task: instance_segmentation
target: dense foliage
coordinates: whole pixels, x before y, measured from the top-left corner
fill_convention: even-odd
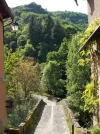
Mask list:
[[[81,13],[77,13],[68,11],[58,11],[51,14],[54,14],[52,15],[59,17],[61,20],[62,18],[62,23],[65,24],[69,24],[70,26],[70,24],[76,27],[78,27],[78,31],[79,29],[80,31],[84,29],[85,28],[86,28],[88,22],[88,18],[86,14]]]
[[[12,110],[8,112],[8,127],[11,128],[18,128],[18,127],[22,121],[23,122],[24,122],[26,118],[31,112],[33,108],[36,104],[36,101],[32,98],[28,99],[29,100],[25,99],[27,100],[24,99],[21,99],[19,103],[17,103],[16,107]]]
[[[89,114],[89,111],[85,111],[84,113],[84,100],[81,99],[83,91],[85,90],[85,86],[89,81],[90,83],[90,64],[86,64],[83,66],[79,64],[79,61],[82,57],[79,55],[78,50],[79,46],[80,48],[80,44],[78,42],[81,37],[82,39],[82,34],[80,35],[81,34],[77,35],[76,35],[69,44],[68,48],[69,48],[68,54],[68,58],[66,66],[67,73],[66,71],[67,77],[67,103],[68,103],[70,108],[72,109],[75,114],[75,116],[78,120],[81,125],[85,127],[89,127],[87,126],[91,125],[90,118],[91,120],[91,114]]]
[[[13,53],[19,47],[21,47],[23,49],[23,53],[24,57],[27,56],[36,57],[39,61],[40,62],[45,62],[46,60],[46,56],[48,52],[58,50],[63,39],[65,36],[68,40],[69,39],[71,38],[74,33],[75,35],[78,31],[82,31],[86,27],[87,23],[87,16],[83,14],[79,13],[69,12],[68,11],[62,12],[55,12],[50,13],[45,10],[39,5],[38,5],[35,3],[31,3],[31,4],[23,6],[15,7],[17,8],[12,8],[12,11],[15,16],[15,20],[19,23],[19,29],[17,33],[12,33],[12,32],[10,27],[6,27],[5,30],[5,43],[8,49],[12,49]]]
[[[97,55],[98,49],[96,41],[92,41],[91,48],[91,54],[92,64],[92,68],[91,72],[93,72],[92,75],[92,77],[91,82],[86,85],[86,88],[84,92],[83,93],[82,99],[83,98],[85,102],[84,109],[89,111],[89,112],[93,111],[92,112],[97,121],[98,124],[98,120],[99,116],[98,117],[99,109],[98,111],[99,107],[99,98],[98,91],[99,93],[98,78],[98,57]],[[86,30],[85,33],[85,34],[82,39],[81,42],[83,42],[97,29],[100,24],[100,18],[98,18],[94,20],[93,21]],[[94,130],[94,133],[99,133],[99,130],[97,126]],[[84,59],[84,62],[86,62],[86,59]],[[97,50],[95,49],[97,46]],[[89,53],[89,49],[87,52]]]
[[[29,113],[33,108],[36,103],[36,102],[31,96],[31,94],[35,92],[36,93],[40,92],[40,70],[38,64],[36,64],[35,60],[31,58],[29,58],[22,60],[20,56],[19,51],[13,52],[5,47],[5,71],[6,79],[7,95],[8,99],[9,97],[13,99],[15,103],[13,104],[17,107],[14,107],[14,110],[10,111],[8,111],[8,126],[11,127],[18,127],[18,126],[21,122],[25,120],[25,119]]]
[[[12,97],[17,103],[16,107],[13,111],[8,114],[9,120],[9,126],[13,125],[16,121],[17,127],[21,121],[23,121],[32,108],[32,100],[29,99],[32,93],[45,94],[51,94],[55,96],[55,97],[64,98],[67,96],[67,102],[74,113],[76,118],[79,122],[79,123],[85,127],[88,127],[91,123],[91,114],[87,111],[84,112],[84,101],[81,97],[87,83],[90,82],[90,62],[83,66],[84,61],[82,55],[78,54],[78,49],[80,45],[79,41],[82,35],[78,33],[84,31],[87,25],[87,15],[84,14],[65,11],[66,12],[49,12],[40,6],[35,3],[30,3],[32,4],[17,7],[12,9],[13,14],[16,16],[15,19],[19,24],[19,30],[14,34],[9,26],[5,28],[5,73],[7,81],[6,83],[7,87],[7,95]],[[21,110],[24,111],[22,119],[21,117],[22,115]],[[15,118],[16,116],[18,120],[15,121]],[[25,102],[25,105],[22,103]]]
[[[86,127],[89,127],[92,123],[92,115],[97,112],[98,106],[98,98],[97,94],[98,90],[98,83],[97,79],[98,75],[96,72],[97,71],[96,64],[94,70],[91,71],[94,71],[94,77],[92,77],[92,81],[91,82],[90,73],[90,50],[85,48],[85,51],[81,51],[80,56],[78,51],[78,53],[77,54],[77,49],[85,43],[86,41],[98,26],[99,24],[100,26],[100,19],[95,19],[86,30],[84,36],[83,34],[81,35],[74,36],[74,37],[69,44],[68,57],[66,69],[67,71],[67,92],[67,102],[75,114],[75,115],[79,121],[80,124]],[[92,54],[93,57],[96,50],[91,50],[93,51]],[[92,42],[92,45],[96,46],[96,42]],[[94,57],[91,59],[95,60]],[[96,61],[93,61],[94,62],[96,63]],[[81,41],[80,39],[81,37]]]
[[[66,77],[65,70],[65,66],[68,50],[68,40],[67,42],[66,38],[64,38],[63,42],[62,42],[60,47],[58,51],[49,52],[47,56],[47,63],[43,71],[43,75],[41,80],[42,88],[47,90],[46,91],[46,92],[53,95],[57,97],[63,98],[66,97],[66,89],[65,87],[66,83],[65,85]]]
[[[46,10],[41,7],[41,5],[39,5],[34,2],[30,3],[29,5],[17,6],[19,7],[12,8],[12,11],[15,16],[19,16],[23,14],[23,12],[25,16],[25,13],[30,13],[28,12],[40,14],[45,14],[48,12]],[[27,15],[26,14],[26,16],[27,16]]]

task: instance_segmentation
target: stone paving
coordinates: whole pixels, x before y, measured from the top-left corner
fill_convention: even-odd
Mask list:
[[[46,98],[42,99],[48,104],[46,105],[42,114],[41,119],[39,122],[35,131],[34,134],[70,134],[69,129],[68,131],[68,127],[66,122],[64,113],[63,109],[61,105],[56,105],[56,103],[48,100]]]

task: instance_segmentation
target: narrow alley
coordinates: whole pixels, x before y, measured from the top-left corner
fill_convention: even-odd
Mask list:
[[[48,100],[44,99],[44,100],[47,104],[45,107],[41,117],[41,120],[39,122],[34,134],[70,134],[70,132],[69,132],[65,117],[63,109],[61,105],[56,105],[56,103],[54,102],[52,102]]]

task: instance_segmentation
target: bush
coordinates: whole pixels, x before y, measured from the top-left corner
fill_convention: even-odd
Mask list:
[[[28,100],[21,100],[20,104],[17,105],[16,108],[8,113],[8,127],[11,128],[17,128],[20,124],[20,123],[24,121],[34,107],[36,103],[36,101],[32,99]]]
[[[92,128],[92,130],[93,134],[100,134],[100,128],[96,126]]]

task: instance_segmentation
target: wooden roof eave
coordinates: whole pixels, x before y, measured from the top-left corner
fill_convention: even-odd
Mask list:
[[[100,24],[97,28],[90,36],[84,44],[79,50],[79,52],[83,50],[83,49],[87,49],[85,48],[94,41],[100,38]]]
[[[13,14],[12,14],[10,9],[7,4],[5,0],[0,0],[0,11],[3,17],[3,19],[10,18],[11,18],[11,21],[7,24],[3,26],[6,26],[12,23],[14,19],[14,18]]]

